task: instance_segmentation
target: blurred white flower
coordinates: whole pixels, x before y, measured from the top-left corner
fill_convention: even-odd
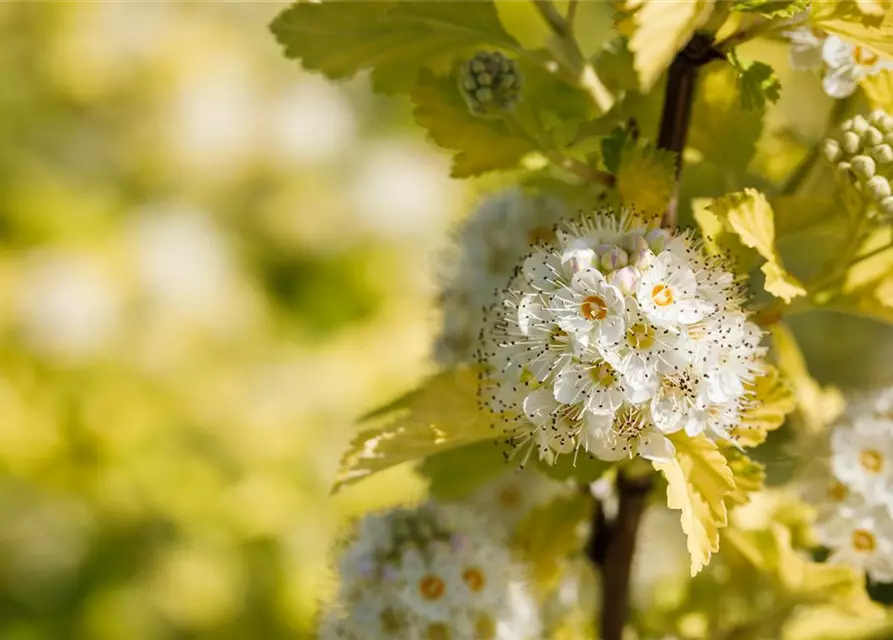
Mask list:
[[[379,143],[374,144],[362,154],[354,178],[349,187],[349,197],[361,224],[370,231],[387,239],[402,240],[433,234],[443,227],[459,188],[449,177],[448,168],[444,159],[420,145],[409,143]]]
[[[269,123],[272,149],[281,159],[301,165],[312,165],[332,160],[342,154],[354,140],[356,125],[356,118],[350,103],[336,86],[320,78],[308,76],[281,96],[273,107]]]
[[[37,251],[26,257],[19,288],[18,303],[19,324],[30,347],[43,355],[78,361],[94,355],[111,340],[119,327],[120,319],[120,302],[119,293],[110,277],[96,261],[88,256],[63,250],[48,249]]]
[[[830,35],[825,40],[822,46],[822,57],[827,66],[823,82],[823,87],[828,95],[835,98],[844,98],[850,96],[856,89],[860,81],[866,77],[876,75],[884,70],[893,69],[893,60],[883,58],[873,51],[861,45],[853,44],[834,35]]]
[[[793,68],[802,71],[820,68],[823,64],[822,53],[822,45],[825,38],[824,34],[818,33],[808,26],[804,26],[797,29],[784,32],[783,35],[787,37],[791,44],[790,60]]]

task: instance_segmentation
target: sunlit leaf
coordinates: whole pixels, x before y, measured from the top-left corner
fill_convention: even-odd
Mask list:
[[[408,91],[421,68],[448,69],[453,60],[472,53],[479,47],[495,47],[513,51],[519,48],[518,43],[503,28],[493,3],[486,0],[470,3],[440,2],[298,2],[281,12],[271,25],[271,29],[289,58],[299,59],[306,69],[321,72],[333,79],[349,78],[362,69],[372,69],[374,85],[382,91]]]
[[[737,449],[729,447],[722,450],[733,476],[735,487],[734,491],[730,493],[726,499],[727,505],[738,505],[748,503],[751,494],[762,489],[766,477],[764,465],[753,460]]]
[[[342,460],[333,491],[380,471],[408,461],[417,460],[462,446],[493,438],[490,416],[481,410],[477,403],[478,372],[471,368],[463,368],[442,373],[429,379],[415,392],[407,395],[398,403],[391,403],[388,414],[374,413],[382,424],[361,431],[352,441]],[[495,445],[492,454],[501,461],[503,456]]]
[[[675,179],[675,154],[648,144],[628,140],[622,149],[616,174],[616,188],[623,204],[636,210],[646,221],[660,218],[673,195]]]
[[[432,497],[445,500],[454,500],[462,498],[508,469],[511,463],[505,460],[497,440],[487,440],[448,450],[425,458],[418,467],[419,473],[429,480],[429,492]]]
[[[768,103],[776,103],[780,97],[781,84],[772,67],[764,63],[755,61],[747,61],[735,56],[730,58],[738,74],[741,104],[744,109],[749,111],[766,109]]]
[[[732,9],[739,12],[748,13],[754,13],[769,18],[773,18],[790,17],[808,8],[809,0],[734,0],[732,3]]]
[[[840,36],[845,39],[867,47],[882,55],[893,57],[893,5],[869,0],[863,0],[858,2],[828,2],[816,3],[811,18],[813,24],[824,31]]]
[[[766,364],[764,373],[748,386],[753,395],[754,401],[742,411],[740,423],[733,428],[731,433],[738,445],[745,447],[752,447],[764,442],[769,431],[777,429],[784,424],[787,415],[795,409],[795,399],[790,386],[780,375],[777,369]]]
[[[668,483],[667,504],[670,508],[681,510],[681,525],[687,537],[687,545],[691,558],[691,575],[695,575],[709,563],[711,555],[719,549],[720,536],[718,531],[728,523],[726,499],[736,488],[734,477],[725,457],[713,441],[703,436],[689,437],[681,432],[670,437],[676,448],[676,457],[671,462],[655,462],[653,466],[664,474]]]

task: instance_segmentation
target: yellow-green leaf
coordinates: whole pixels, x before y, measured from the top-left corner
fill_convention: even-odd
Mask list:
[[[485,46],[517,51],[519,45],[503,28],[493,2],[480,0],[470,3],[442,2],[385,2],[373,0],[359,3],[335,2],[297,2],[280,13],[271,25],[271,30],[284,48],[287,57],[300,59],[305,69],[322,72],[332,79],[348,78],[363,69],[373,68],[373,82],[377,88],[388,91],[409,90],[421,68],[448,69],[451,62]]]
[[[751,494],[762,489],[766,477],[764,465],[751,459],[739,450],[729,447],[722,450],[734,478],[735,489],[726,499],[726,503],[730,505],[740,505],[748,502]]]
[[[713,441],[703,436],[689,437],[682,432],[670,437],[676,448],[676,456],[671,462],[655,462],[653,466],[664,474],[668,483],[667,504],[670,508],[681,510],[681,525],[687,537],[687,545],[691,558],[691,575],[695,575],[708,564],[712,553],[719,549],[720,531],[728,522],[726,500],[736,489],[735,479],[725,457]]]
[[[775,245],[775,230],[774,213],[771,206],[765,196],[755,189],[748,188],[743,191],[730,194],[716,200],[707,208],[735,232],[746,246],[753,248],[767,261],[761,268],[766,277],[765,288],[768,292],[788,302],[796,296],[805,295],[806,291],[796,278],[785,271]]]
[[[573,495],[557,497],[544,506],[533,509],[518,525],[514,539],[514,545],[528,563],[539,592],[546,593],[550,591],[556,586],[568,557],[579,552],[584,541],[579,534],[579,524],[590,521],[591,501],[578,493]]]
[[[689,0],[682,2],[656,2],[648,0],[624,0],[618,3],[622,22],[617,28],[629,37],[629,50],[634,54],[634,65],[642,91],[647,92],[667,68],[677,52],[684,47],[698,28],[704,24],[709,17],[713,7],[713,0]]]
[[[839,416],[844,408],[844,399],[839,390],[833,387],[822,388],[809,374],[804,358],[790,329],[781,322],[772,327],[773,350],[780,370],[792,386],[797,408],[797,413],[804,427],[808,432],[815,433],[821,432]]]
[[[731,434],[739,446],[752,447],[764,442],[769,431],[777,429],[784,423],[786,416],[796,408],[795,400],[790,387],[780,376],[778,370],[766,364],[764,373],[748,386],[754,400],[742,412],[740,423],[731,430]]]
[[[675,155],[671,152],[662,149],[658,149],[651,145],[641,144],[628,140],[621,151],[619,164],[616,174],[616,187],[623,203],[637,211],[645,221],[660,219],[673,194],[675,179]]]
[[[451,76],[439,76],[424,70],[412,92],[412,100],[415,105],[414,116],[417,123],[427,129],[432,140],[441,147],[454,151],[452,175],[456,177],[469,177],[492,170],[514,168],[525,154],[536,149],[535,145],[509,128],[504,121],[479,119],[470,113],[457,88],[455,79]]]
[[[483,484],[493,479],[506,470],[512,463],[506,461],[498,441],[485,440],[445,451],[425,458],[418,467],[418,472],[429,480],[429,494],[436,498],[446,500],[455,500],[463,498]]]
[[[871,109],[882,109],[889,112],[893,110],[893,71],[883,69],[880,73],[863,78],[860,84]]]
[[[865,0],[857,2],[830,2],[814,3],[816,7],[812,15],[812,23],[821,30],[840,36],[847,40],[863,45],[885,56],[893,56],[893,5]]]
[[[403,398],[400,402],[390,405],[385,413],[377,412],[373,414],[382,424],[362,431],[353,439],[349,448],[342,458],[340,470],[336,477],[334,490],[401,463],[419,459],[493,437],[491,426],[492,416],[481,410],[477,403],[478,373],[474,368],[462,368],[441,373],[427,380],[421,388]],[[493,455],[502,459],[499,450],[494,445]]]

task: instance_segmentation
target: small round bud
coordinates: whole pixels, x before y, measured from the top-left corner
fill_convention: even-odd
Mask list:
[[[568,249],[562,257],[562,262],[569,262],[571,273],[575,274],[595,266],[598,261],[598,257],[595,252],[587,248]]]
[[[876,166],[875,161],[870,157],[862,155],[853,158],[851,162],[852,171],[861,179],[866,180],[873,177],[876,172]]]
[[[649,250],[648,242],[642,234],[635,233],[637,234],[629,234],[626,239],[625,248],[630,255],[634,254],[640,251]]]
[[[870,126],[869,122],[861,115],[857,115],[852,118],[852,131],[859,135],[863,134]]]
[[[861,148],[861,141],[860,136],[853,131],[849,131],[843,134],[841,145],[845,152],[852,155],[857,154]]]
[[[635,268],[630,266],[626,266],[612,272],[607,279],[608,283],[616,287],[625,295],[630,295],[635,291],[639,276],[639,271]]]
[[[601,257],[601,266],[608,272],[623,268],[628,264],[628,255],[623,249],[615,246]]]
[[[892,195],[893,191],[888,180],[882,176],[873,176],[865,185],[865,191],[873,200],[880,201]]]
[[[839,144],[837,140],[830,138],[823,140],[822,147],[822,153],[827,162],[834,163],[840,160],[843,154]]]
[[[851,169],[851,163],[844,161],[842,161],[837,163],[835,168],[840,176],[846,179],[850,179],[852,174]]]
[[[478,116],[498,118],[506,112],[511,111],[520,99],[521,79],[515,61],[507,59],[504,55],[498,52],[482,52],[477,53],[470,61],[463,65],[460,73],[459,86],[465,100],[471,112]]]
[[[610,252],[615,246],[615,245],[608,243],[602,243],[597,245],[593,250],[600,256],[604,255]]]
[[[893,131],[885,133],[884,138],[884,143],[893,146]]]
[[[665,249],[671,235],[665,229],[653,229],[645,234],[645,238],[647,241],[651,250],[654,254],[659,254]]]
[[[636,252],[631,256],[630,263],[632,266],[641,271],[649,268],[654,263],[655,255],[650,249],[646,248]]]
[[[853,126],[853,121],[852,119],[848,119],[844,121],[843,121],[840,126],[841,131],[845,132],[848,131],[852,130]]]
[[[873,157],[878,164],[885,164],[893,162],[893,147],[887,144],[881,144],[873,148],[871,153]]]
[[[889,217],[893,216],[893,196],[883,198],[879,204],[879,207],[881,211],[885,216]]]
[[[869,123],[874,126],[880,126],[884,119],[888,115],[884,111],[880,109],[876,109],[869,114],[868,119]]]
[[[865,145],[869,146],[873,146],[883,143],[884,136],[881,131],[874,127],[868,127],[862,134],[862,140]]]

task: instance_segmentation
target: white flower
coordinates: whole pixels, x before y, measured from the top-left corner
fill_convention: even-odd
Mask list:
[[[500,530],[508,533],[535,508],[543,505],[553,498],[569,491],[565,485],[552,479],[535,469],[508,469],[464,498],[463,502],[489,521]]]
[[[569,285],[555,293],[551,300],[552,310],[558,320],[559,326],[569,333],[573,333],[583,346],[589,345],[590,340],[600,345],[610,345],[617,342],[622,336],[624,328],[624,318],[626,307],[623,296],[617,288],[607,283],[603,275],[596,269],[589,267],[575,274]]]
[[[534,601],[526,586],[523,569],[512,557],[500,532],[474,513],[463,509],[427,504],[415,510],[397,509],[367,516],[358,528],[358,536],[345,550],[340,564],[341,574],[337,597],[327,613],[320,631],[323,638],[403,639],[488,637],[500,640],[525,640],[539,637],[539,621]]]
[[[860,81],[866,77],[876,75],[884,70],[893,68],[893,60],[883,58],[873,51],[861,45],[856,45],[830,34],[824,41],[822,48],[822,57],[827,66],[823,82],[824,91],[830,96],[836,98],[844,98],[850,96],[856,89]]]
[[[891,422],[887,420],[878,420],[870,416],[860,416],[852,427],[841,426],[835,429],[831,437],[831,466],[836,477],[848,487],[862,495],[870,503],[874,504],[893,500],[893,434],[890,430]]]
[[[888,510],[883,507],[864,507],[849,515],[836,515],[817,526],[817,535],[821,543],[833,550],[827,562],[848,564],[864,570],[871,579],[882,582],[893,582],[893,521]]]
[[[528,447],[521,464],[536,447],[541,458],[552,464],[561,455],[585,451],[609,461],[636,454],[662,460],[674,454],[667,435],[679,431],[726,439],[752,400],[751,384],[762,369],[761,331],[746,320],[741,289],[720,258],[709,255],[691,235],[646,227],[627,214],[617,217],[605,211],[576,223],[559,225],[552,243],[540,243],[518,264],[501,300],[491,307],[484,321],[479,359],[486,372],[481,379],[481,400],[505,422],[509,443]]]
[[[822,51],[822,46],[825,38],[824,34],[817,34],[809,25],[782,33],[791,43],[790,59],[791,65],[794,69],[803,71],[821,68],[823,64]]]

